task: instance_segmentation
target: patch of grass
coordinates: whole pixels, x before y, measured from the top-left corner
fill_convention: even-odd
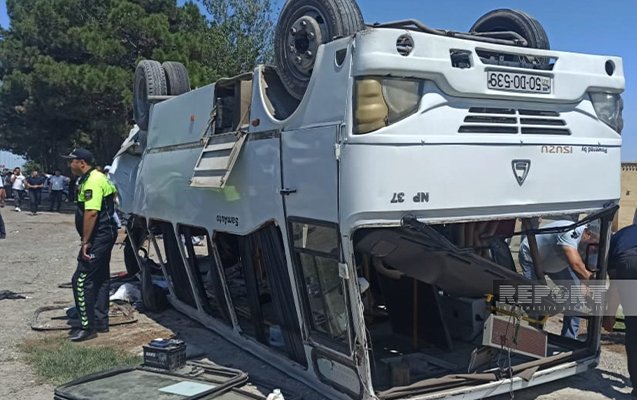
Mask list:
[[[620,306],[617,311],[616,314],[616,319],[615,324],[613,328],[614,331],[619,332],[625,332],[625,317],[623,313],[623,307]]]
[[[64,337],[55,336],[26,341],[21,345],[21,349],[25,355],[26,362],[32,366],[40,378],[48,382],[57,385],[68,382],[79,377],[116,367],[136,366],[142,362],[141,358],[111,347],[101,346],[88,346],[70,342]]]

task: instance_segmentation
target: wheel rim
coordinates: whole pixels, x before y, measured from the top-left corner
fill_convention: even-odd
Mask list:
[[[311,75],[316,58],[316,54],[320,45],[330,36],[329,29],[325,22],[326,20],[322,12],[315,7],[303,7],[296,12],[292,17],[293,22],[286,27],[287,35],[285,43],[285,61],[289,69],[296,78],[303,80],[307,79]]]

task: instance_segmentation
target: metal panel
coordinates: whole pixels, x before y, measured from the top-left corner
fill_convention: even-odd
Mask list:
[[[456,400],[471,400],[482,399],[502,394],[509,394],[513,391],[537,386],[588,371],[598,364],[598,357],[589,357],[575,362],[565,362],[558,365],[535,373],[530,381],[528,381],[520,377],[516,377],[509,379],[503,379],[468,388],[465,387],[454,389],[435,391],[435,393],[419,395],[411,397],[412,400],[431,400],[435,399]]]
[[[337,190],[338,172],[335,148],[337,137],[337,126],[329,126],[291,131],[285,131],[281,133],[283,189],[293,191],[285,199],[286,210],[288,217],[305,217],[328,222],[338,223],[337,200]]]
[[[449,94],[476,97],[515,99],[533,98],[546,100],[579,101],[590,88],[607,88],[614,92],[623,91],[625,82],[622,59],[618,57],[602,56],[562,52],[541,49],[519,48],[497,44],[483,43],[418,32],[410,32],[415,44],[413,52],[407,57],[401,56],[396,50],[396,40],[405,30],[384,28],[382,29],[370,29],[356,37],[356,49],[352,63],[354,76],[385,75],[416,77],[433,80]],[[554,78],[554,91],[550,94],[532,94],[495,91],[487,88],[487,71],[497,69],[493,66],[483,64],[476,53],[476,49],[491,51],[497,53],[533,55],[539,57],[557,58],[553,70],[544,74]],[[472,56],[472,69],[451,68],[449,58],[450,50],[463,50]],[[605,64],[609,60],[615,65],[615,73],[610,77],[605,71]],[[502,71],[518,72],[522,69],[498,67]]]
[[[579,147],[566,145],[574,150],[566,154],[548,154],[544,145],[501,144],[497,146],[436,144],[428,143],[380,145],[348,145],[343,148],[341,160],[341,192],[340,211],[342,215],[341,225],[348,226],[398,221],[407,213],[431,220],[438,218],[483,218],[488,216],[551,212],[603,207],[607,201],[618,199],[620,186],[620,147],[600,146],[605,152],[589,153],[579,151]],[[512,160],[528,160],[531,170],[521,186],[512,168]],[[586,172],[582,173],[582,165],[586,165]]]
[[[134,190],[134,204],[126,210],[132,213],[154,219],[195,226],[204,226],[211,232],[217,230],[242,235],[253,231],[268,221],[277,220],[284,225],[282,198],[277,191],[281,184],[280,159],[280,146],[278,138],[269,138],[261,140],[246,141],[228,179],[223,189],[191,187],[190,180],[203,147],[182,147],[160,152],[150,151],[146,152],[140,164],[136,180],[130,190]]]
[[[208,129],[214,104],[214,84],[203,87],[163,101],[152,106],[148,131],[148,148],[154,148],[198,141]]]

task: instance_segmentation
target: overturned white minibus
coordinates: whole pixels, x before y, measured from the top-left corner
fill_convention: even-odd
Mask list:
[[[608,237],[620,192],[620,156],[624,78],[621,58],[552,51],[540,23],[525,13],[498,9],[480,18],[468,33],[437,30],[411,20],[365,26],[354,0],[288,0],[280,14],[275,41],[276,68],[261,66],[250,72],[191,91],[185,67],[175,62],[140,61],[135,78],[135,118],[138,125],[120,149],[111,172],[119,191],[121,211],[129,214],[126,259],[131,270],[141,258],[135,250],[150,242],[169,283],[169,300],[174,307],[269,363],[333,398],[477,399],[548,382],[594,368],[600,351],[600,317],[587,316],[577,339],[561,337],[550,312],[548,320],[525,312],[514,302],[494,296],[497,282],[526,283],[515,260],[520,234],[533,239],[547,220],[570,219],[575,227],[596,219],[602,225],[596,260],[588,267],[600,277],[605,275]]]

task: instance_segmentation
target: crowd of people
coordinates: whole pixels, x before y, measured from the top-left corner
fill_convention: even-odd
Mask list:
[[[36,168],[32,169],[28,175],[23,174],[21,167],[17,167],[10,171],[8,170],[0,174],[1,179],[3,184],[4,194],[0,199],[0,205],[4,206],[9,199],[13,199],[14,203],[14,211],[21,212],[26,200],[29,201],[29,209],[32,215],[36,215],[42,206],[43,194],[48,195],[48,199],[49,211],[60,211],[62,203],[73,196],[68,194],[73,191],[73,183],[70,178],[63,175],[61,169],[55,169],[51,174],[43,174]]]
[[[49,173],[43,173],[37,168],[31,168],[28,174],[23,173],[22,167],[16,167],[12,170],[0,171],[0,209],[4,208],[9,202],[13,201],[13,211],[22,213],[24,208],[32,215],[38,215],[42,209],[52,212],[61,212],[64,203],[76,203],[76,190],[80,176],[75,176],[71,173],[71,177],[64,175],[60,168],[56,168]],[[7,235],[5,224],[0,210],[0,239],[5,239]],[[108,166],[104,168],[96,165],[95,170],[107,174]]]

